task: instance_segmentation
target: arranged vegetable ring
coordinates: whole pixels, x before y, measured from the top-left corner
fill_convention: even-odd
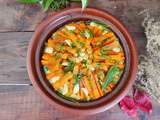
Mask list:
[[[64,97],[82,101],[88,101],[97,99],[107,94],[113,90],[120,79],[125,67],[125,55],[117,36],[112,31],[109,26],[98,21],[81,21],[69,23],[60,28],[55,32],[52,35],[45,44],[44,51],[42,55],[41,62],[46,78],[51,84],[54,90],[64,96]]]

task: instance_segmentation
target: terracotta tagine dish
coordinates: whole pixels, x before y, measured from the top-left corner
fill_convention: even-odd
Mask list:
[[[66,9],[62,11],[52,15],[45,19],[37,28],[32,38],[28,48],[27,59],[27,68],[30,80],[37,91],[41,95],[46,99],[46,102],[63,111],[65,110],[71,113],[83,115],[86,115],[98,113],[105,111],[117,104],[127,93],[132,86],[134,82],[137,70],[138,62],[138,58],[137,49],[135,45],[134,41],[129,33],[125,27],[114,17],[107,12],[92,8],[86,8],[82,13],[81,8],[69,8],[71,9]],[[115,35],[118,39],[124,53],[125,65],[122,73],[117,84],[115,86],[113,90],[96,99],[86,101],[74,100],[67,99],[55,91],[52,85],[47,79],[45,74],[42,68],[43,66],[41,60],[45,46],[47,41],[52,35],[54,33],[60,28],[67,24],[74,22],[79,22],[80,21],[98,21],[107,25],[108,25],[110,29]],[[84,90],[84,93],[89,93]],[[87,37],[90,36],[86,33]]]

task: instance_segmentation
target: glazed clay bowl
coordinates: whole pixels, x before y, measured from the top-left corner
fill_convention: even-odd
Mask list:
[[[91,8],[89,8],[85,9],[83,13],[81,12],[81,8],[70,8],[72,9],[67,9],[56,14],[52,15],[42,22],[37,28],[35,32],[29,45],[27,56],[27,67],[29,76],[31,81],[33,85],[38,91],[38,93],[42,95],[46,100],[46,102],[61,110],[66,110],[70,112],[75,114],[86,115],[98,113],[107,110],[115,105],[126,95],[128,91],[131,87],[134,81],[137,69],[138,58],[137,55],[137,50],[134,42],[129,33],[123,25],[115,18],[111,15],[106,12],[99,10]],[[44,48],[44,44],[47,39],[51,36],[51,34],[61,27],[67,23],[77,21],[84,21],[87,20],[96,20],[100,21],[109,25],[111,29],[116,35],[119,39],[122,46],[124,50],[125,54],[126,63],[124,72],[119,82],[115,88],[112,92],[99,99],[92,101],[85,102],[71,101],[66,99],[59,95],[55,92],[54,91],[52,87],[46,79],[44,74],[42,70],[42,66],[40,62],[41,56]]]

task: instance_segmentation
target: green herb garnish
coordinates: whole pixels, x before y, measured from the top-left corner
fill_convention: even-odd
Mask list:
[[[107,50],[103,49],[101,49],[100,52],[102,55],[107,53]]]
[[[118,65],[113,65],[109,70],[105,78],[105,83],[102,85],[102,89],[105,90],[108,85],[113,81],[116,74],[119,74],[120,71],[118,67],[116,66]]]
[[[84,46],[84,42],[80,42],[80,46],[83,47]]]
[[[96,68],[99,68],[101,65],[101,63],[96,63]]]
[[[93,37],[94,35],[90,29],[85,29],[84,31],[80,32],[80,35],[84,37],[89,38]]]
[[[98,21],[93,21],[89,24],[94,24],[100,26],[105,30],[109,30],[106,28],[110,27],[108,25],[102,22]]]
[[[68,64],[69,65],[65,67],[64,70],[65,73],[71,71],[72,73],[75,65],[75,62],[71,61],[69,61]]]
[[[45,66],[43,66],[43,71],[46,73],[50,72],[49,71],[47,67]]]
[[[98,78],[100,79],[104,79],[105,75],[103,71],[99,71],[97,75]]]
[[[44,11],[46,11],[50,8],[55,9],[53,10],[58,10],[65,7],[71,2],[81,2],[82,4],[82,10],[83,10],[87,7],[88,3],[88,0],[16,0],[19,2],[25,4],[40,4],[42,7]]]
[[[87,60],[83,60],[83,64],[85,65],[86,68],[88,65],[88,64]]]
[[[59,50],[63,52],[64,50],[63,43],[61,43],[60,46]]]
[[[83,74],[82,73],[78,73],[75,77],[75,80],[74,85],[78,84],[81,79],[83,76]]]

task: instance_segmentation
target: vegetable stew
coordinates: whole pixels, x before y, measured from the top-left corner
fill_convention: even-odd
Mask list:
[[[110,28],[109,26],[105,24],[98,21],[81,21],[69,23],[60,28],[55,32],[52,35],[45,44],[45,47],[42,55],[41,62],[46,78],[50,83],[53,87],[54,90],[64,96],[64,97],[82,101],[88,101],[97,99],[109,93],[113,90],[120,79],[125,67],[125,55],[118,38]]]

